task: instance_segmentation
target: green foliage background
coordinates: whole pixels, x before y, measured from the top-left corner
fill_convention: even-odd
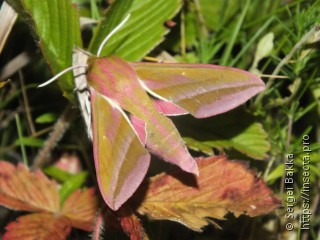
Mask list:
[[[35,87],[63,69],[72,65],[72,49],[76,46],[85,48],[94,54],[104,37],[130,12],[131,16],[127,24],[112,37],[102,52],[103,56],[115,54],[129,61],[141,61],[146,55],[154,57],[165,51],[178,61],[194,63],[210,63],[236,67],[253,71],[258,74],[263,74],[267,89],[244,106],[228,113],[203,120],[195,120],[189,117],[177,118],[175,120],[188,146],[197,154],[211,154],[225,152],[232,158],[245,159],[255,168],[275,192],[285,200],[285,193],[283,189],[285,161],[287,154],[295,154],[295,175],[296,213],[301,207],[300,193],[303,181],[302,177],[303,135],[309,135],[311,152],[310,173],[311,182],[310,199],[313,205],[312,225],[309,232],[294,231],[287,234],[283,228],[286,221],[284,214],[286,209],[281,209],[271,216],[250,219],[244,217],[237,220],[230,217],[229,221],[221,222],[222,230],[217,231],[210,227],[201,234],[192,233],[183,228],[182,239],[189,239],[229,239],[258,239],[262,239],[261,231],[266,232],[265,239],[288,234],[297,238],[317,239],[319,228],[319,163],[320,159],[319,128],[320,95],[319,74],[319,43],[320,1],[286,0],[187,0],[116,0],[110,5],[105,1],[73,0],[47,0],[43,1],[25,0],[7,0],[20,15],[1,56],[0,67],[5,67],[19,52],[28,51],[32,56],[27,66],[18,73],[12,75],[10,84],[0,89],[0,157],[15,162],[24,160],[31,165],[39,149],[44,146],[49,132],[57,128],[54,124],[60,115],[64,116],[65,106],[71,104],[72,113],[66,118],[63,132],[68,129],[59,143],[54,142],[50,144],[57,147],[55,152],[76,151],[84,158],[87,172],[94,176],[88,142],[78,111],[74,109],[77,105],[74,95],[74,85],[71,73],[59,78],[59,89],[53,84],[49,87],[41,89]],[[151,239],[169,239],[176,234],[176,224],[148,222],[147,227]],[[70,188],[62,193],[65,197],[84,182],[84,175],[80,175]],[[96,19],[97,23],[82,25],[79,20],[79,16]],[[46,170],[51,176],[58,177],[56,171]],[[275,225],[271,230],[265,227],[270,222]],[[15,121],[14,115],[20,115],[20,121]],[[28,153],[22,156],[20,146]],[[19,138],[16,123],[21,133]],[[296,224],[299,224],[297,215]]]

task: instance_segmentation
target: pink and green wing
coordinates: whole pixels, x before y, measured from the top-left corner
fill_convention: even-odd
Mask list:
[[[155,106],[148,95],[142,87],[134,70],[126,61],[114,56],[106,58],[91,58],[89,62],[88,81],[89,86],[94,89],[106,98],[111,99],[122,109],[129,113],[131,122],[141,142],[146,145],[148,150],[166,161],[177,165],[182,169],[188,172],[198,174],[197,164],[188,151],[179,133],[170,119],[169,119],[156,111],[162,108],[161,103],[157,106]],[[172,104],[172,112],[179,110],[186,111]]]
[[[183,170],[194,174],[199,175],[198,168],[196,162],[187,149],[184,142],[175,126],[171,120],[165,116],[155,111],[149,117],[147,123],[147,149],[152,153],[158,156],[164,160],[168,162],[172,163],[178,166]]]
[[[101,95],[93,89],[90,89],[91,97],[93,129],[93,136],[94,156],[97,178],[100,191],[105,201],[111,209],[116,210],[126,201],[130,198],[139,186],[145,176],[150,163],[150,155],[141,143],[129,121],[125,114],[111,101]]]
[[[177,115],[188,112],[198,118],[208,117],[222,113],[232,109],[242,104],[265,88],[263,81],[256,76],[248,72],[238,69],[206,64],[176,64],[160,63],[156,64],[152,63],[130,63],[135,70],[144,88],[152,95],[156,98],[163,101],[160,112],[164,113],[168,112],[168,115],[174,115],[173,108],[173,104],[185,110],[184,113],[182,109],[176,111]],[[166,112],[166,104],[168,110]]]

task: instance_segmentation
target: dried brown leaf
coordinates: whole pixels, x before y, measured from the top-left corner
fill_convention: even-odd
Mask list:
[[[149,186],[144,200],[138,209],[139,214],[147,214],[156,219],[166,219],[179,222],[196,231],[201,231],[201,228],[209,223],[207,217],[219,219],[223,219],[228,212],[233,212],[236,217],[242,214],[246,214],[250,216],[256,216],[271,212],[279,206],[280,202],[262,180],[258,178],[254,172],[250,170],[243,162],[237,161],[230,161],[224,156],[216,156],[218,157],[201,158],[197,159],[200,175],[197,179],[194,175],[179,171],[170,175],[166,174],[161,174],[151,178]]]
[[[4,161],[0,161],[0,205],[4,205],[8,208],[16,210],[22,210],[34,212],[40,211],[55,212],[59,211],[59,196],[56,183],[50,180],[44,175],[39,170],[32,174],[24,165],[20,164],[16,167],[9,163]]]
[[[71,230],[71,226],[69,220],[62,216],[55,216],[49,213],[34,213],[36,214],[31,214],[20,217],[15,222],[11,222],[6,228],[7,232],[3,236],[3,240],[16,240],[20,239],[27,240],[35,240],[33,239],[42,240],[64,240]]]
[[[82,191],[78,190],[70,195],[64,203],[60,210],[60,205],[58,187],[56,183],[50,180],[39,170],[32,174],[24,165],[20,164],[16,167],[7,162],[0,161],[0,204],[12,209],[28,211],[37,213],[26,215],[18,218],[17,221],[9,223],[6,227],[7,231],[4,236],[4,239],[16,240],[23,239],[65,239],[72,227],[90,231],[98,206],[98,201],[94,189],[87,189]]]
[[[98,200],[95,194],[95,190],[92,188],[82,191],[78,190],[71,195],[69,197],[64,203],[62,210],[62,214],[70,219],[71,223],[73,227],[85,230],[90,231],[97,211],[98,205]]]

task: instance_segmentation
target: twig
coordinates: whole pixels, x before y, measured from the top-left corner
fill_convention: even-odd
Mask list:
[[[34,135],[36,131],[33,122],[31,114],[30,106],[26,90],[24,82],[24,77],[21,70],[20,69],[19,74],[20,81],[22,92],[22,94],[24,105],[25,110],[27,119],[30,129],[32,135]]]
[[[53,130],[50,134],[43,147],[38,153],[38,154],[34,160],[32,168],[33,170],[36,169],[40,168],[46,164],[48,163],[48,159],[52,150],[54,149],[56,145],[63,136],[65,132],[69,127],[70,123],[74,117],[74,113],[71,110],[70,106],[68,106],[56,123],[53,128]]]
[[[32,54],[29,52],[25,51],[21,53],[14,58],[8,63],[0,70],[0,80],[6,80],[12,75],[25,66],[32,60]]]
[[[53,130],[53,128],[54,127],[50,126],[49,127],[42,129],[41,130],[36,132],[32,135],[30,136],[36,138],[45,134]]]

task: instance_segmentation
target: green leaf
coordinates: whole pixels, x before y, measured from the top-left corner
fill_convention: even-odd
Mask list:
[[[114,29],[117,24],[130,12],[131,16],[127,22],[109,41],[104,48],[101,55],[103,56],[113,54],[123,58],[129,61],[138,61],[143,57],[164,39],[164,35],[169,31],[164,27],[164,23],[172,18],[179,10],[182,4],[182,0],[168,0],[164,1],[152,0],[119,0],[114,2],[107,13],[105,18],[98,27],[89,48],[92,53],[96,54],[100,44],[110,31]]]
[[[100,23],[95,31],[95,33],[90,43],[89,49],[93,54],[97,54],[98,49],[100,45],[103,41],[106,36],[114,29],[129,12],[130,6],[132,5],[133,1],[134,0],[120,0],[118,1],[114,1],[112,5],[110,6],[106,15],[104,19]],[[111,41],[116,39],[118,35],[116,34],[111,38],[107,44],[109,50],[110,46]],[[101,55],[105,55],[103,51]],[[124,26],[123,25],[122,29],[126,27]],[[117,32],[119,33],[121,29]],[[129,23],[127,22],[125,25]]]
[[[214,0],[216,1],[208,0],[201,0],[199,1],[200,5],[200,11],[204,18],[206,25],[211,29],[215,31],[217,31],[226,26],[228,19],[230,22],[230,19],[235,13],[240,12],[239,8],[241,4],[240,5],[238,1],[233,0],[229,1],[221,0]]]
[[[51,123],[56,121],[58,117],[57,114],[53,113],[46,113],[36,118],[35,122],[41,124],[46,123]]]
[[[280,178],[281,178],[284,173],[284,164],[281,164],[279,165],[269,173],[266,179],[267,182],[271,184],[275,182],[275,180],[279,179]]]
[[[81,172],[77,174],[74,175],[69,173],[54,166],[51,166],[47,167],[43,170],[46,174],[55,179],[63,183],[63,184],[60,189],[59,193],[60,197],[60,202],[63,203],[67,197],[71,194],[76,190],[82,186],[88,175],[88,173],[86,172]]]
[[[204,153],[210,156],[211,155],[213,155],[213,150],[211,146],[207,145],[207,143],[205,142],[198,141],[192,138],[188,137],[184,137],[183,139],[188,147],[190,149],[195,151]]]
[[[88,173],[86,172],[81,172],[77,174],[70,177],[62,186],[59,192],[60,198],[60,203],[63,203],[67,197],[77,189],[81,187],[86,179],[88,175]]]
[[[43,172],[47,174],[49,176],[61,182],[65,182],[73,175],[57,167],[53,166],[50,166],[43,169]]]
[[[218,115],[211,118],[203,119],[195,119],[184,117],[184,121],[178,122],[177,123],[182,135],[190,138],[184,138],[187,144],[187,146],[196,151],[204,152],[205,154],[212,155],[208,149],[215,148],[220,150],[233,149],[249,157],[261,160],[267,157],[267,152],[270,151],[270,144],[268,141],[268,136],[259,122],[251,115],[238,108],[227,113]]]
[[[51,67],[54,74],[55,74],[72,65],[72,49],[76,46],[81,46],[82,45],[81,41],[79,19],[76,7],[72,4],[71,0],[44,0],[40,1],[32,0],[20,0],[21,3],[24,9],[30,16],[33,21],[35,33],[38,35],[40,46],[43,53],[44,57]],[[69,99],[73,101],[74,97],[73,93],[74,85],[72,73],[69,73],[62,76],[59,82],[64,94]]]
[[[15,142],[15,145],[20,146],[21,141],[23,145],[31,147],[42,147],[44,143],[45,142],[41,139],[36,138],[32,137],[22,137],[20,141],[18,138]]]
[[[253,63],[250,69],[250,72],[252,72],[258,75],[258,74],[262,74],[261,73],[258,68],[258,64],[260,61],[262,59],[269,56],[271,53],[274,47],[273,40],[274,40],[274,36],[273,32],[269,32],[269,33],[263,36],[258,43]]]
[[[267,139],[267,135],[260,123],[254,123],[245,129],[240,133],[229,139],[225,140],[216,140],[207,142],[207,145],[212,147],[233,148],[246,155],[252,158],[259,159],[263,159],[267,157],[266,153],[270,150],[270,145]]]
[[[270,145],[267,139],[267,135],[260,123],[253,123],[241,132],[234,136],[230,138],[222,139],[217,139],[209,141],[200,142],[193,139],[191,143],[192,143],[191,147],[193,150],[197,150],[193,147],[196,145],[200,151],[207,154],[210,153],[207,149],[212,148],[226,149],[233,148],[238,151],[245,155],[249,156],[249,157],[261,160],[267,157],[266,153],[270,150]],[[189,148],[190,140],[186,142]],[[228,128],[224,130],[228,133]]]

